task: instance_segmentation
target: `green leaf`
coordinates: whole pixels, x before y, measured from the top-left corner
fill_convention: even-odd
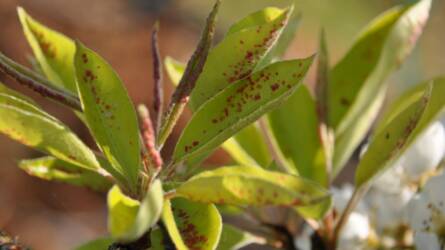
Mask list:
[[[230,34],[211,50],[203,70],[197,81],[190,98],[190,106],[192,110],[196,110],[206,101],[231,84],[250,75],[255,68],[258,62],[264,57],[280,36],[281,32],[289,17],[289,10],[285,10],[278,16],[269,22],[262,25],[252,27],[236,33]]]
[[[384,100],[387,84],[385,80],[403,61],[411,51],[428,18],[431,0],[421,0],[413,4],[396,7],[386,12],[371,23],[361,34],[350,51],[346,55],[331,71],[328,95],[329,107],[329,125],[335,128],[336,140],[334,159],[334,175],[339,172],[368,131]]]
[[[176,248],[169,238],[168,233],[163,227],[157,227],[152,229],[150,234],[151,250],[163,250],[174,249],[178,249],[180,250],[181,248]],[[182,248],[183,249],[185,249],[186,248]],[[165,207],[165,202],[164,205]]]
[[[185,64],[178,61],[171,57],[167,56],[164,61],[165,69],[170,79],[174,86],[178,86],[179,83],[185,71],[186,66]]]
[[[213,204],[205,204],[193,202],[182,198],[176,198],[172,200],[164,202],[163,216],[163,221],[172,240],[175,244],[178,250],[189,249],[212,250],[217,248],[222,229],[222,221],[218,211]]]
[[[138,180],[138,176],[141,166],[140,154],[141,148],[139,137],[139,131],[136,113],[133,105],[124,86],[118,76],[107,62],[94,52],[78,43],[76,44],[75,65],[76,76],[78,87],[78,93],[81,100],[82,106],[88,126],[101,149],[115,170],[114,175],[124,176],[132,192],[136,188]]]
[[[264,167],[268,166],[272,160],[268,147],[260,130],[257,123],[253,123],[240,131],[231,138],[226,141],[222,144],[222,148],[240,165],[256,165]]]
[[[22,94],[7,87],[2,83],[0,81],[0,94],[6,94],[6,95],[15,97],[23,101],[25,101],[31,104],[36,106],[37,104],[30,98]]]
[[[110,238],[100,238],[86,243],[74,249],[77,250],[108,250],[110,245],[114,244],[113,243],[113,240]]]
[[[277,172],[264,170],[256,167],[240,166],[224,167],[209,171],[203,172],[191,178],[176,189],[178,195],[197,202],[221,204],[242,206],[247,205],[257,206],[276,205],[280,206],[297,207],[306,206],[303,216],[319,218],[325,211],[317,210],[317,215],[310,210],[316,205],[324,204],[322,207],[328,209],[330,202],[328,191],[316,183],[304,178]]]
[[[266,144],[256,124],[253,124],[239,131],[234,137],[228,139],[222,144],[222,148],[240,165],[253,165],[266,166],[271,162],[271,157]],[[167,72],[174,84],[177,85],[183,73],[185,65],[169,57],[165,61]],[[193,166],[203,161],[210,153],[205,153],[205,154],[197,156],[187,161],[187,164]]]
[[[199,153],[210,152],[239,131],[259,118],[266,113],[277,107],[282,103],[296,90],[312,63],[313,57],[301,60],[295,60],[275,63],[247,78],[229,86],[217,95],[204,104],[193,116],[184,130],[176,146],[173,158],[174,162],[179,162]]]
[[[55,181],[83,187],[91,188],[96,191],[103,192],[108,191],[112,184],[109,180],[96,172],[84,169],[77,166],[49,156],[35,159],[25,160],[21,160],[19,163],[19,167],[30,175],[39,178],[50,181]]]
[[[255,243],[259,243],[259,239],[251,234],[247,232],[242,231],[230,225],[224,223],[221,236],[219,244],[217,248],[217,250],[237,250],[251,244]]]
[[[428,85],[431,81],[427,81],[416,85],[406,91],[399,97],[394,101],[392,102],[384,113],[382,117],[379,121],[373,133],[373,134],[377,134],[381,132],[388,124],[390,122],[398,115],[408,107],[420,99],[423,95]],[[435,89],[436,84],[440,84],[444,81],[441,77],[433,80],[433,89]],[[434,96],[435,90],[433,92],[433,98]]]
[[[56,119],[33,105],[16,97],[0,94],[0,132],[23,144],[53,156],[62,160],[79,166],[88,169],[94,170],[100,168],[98,163],[92,151],[68,128]]]
[[[120,241],[129,242],[133,241],[141,237],[151,227],[158,221],[161,215],[163,204],[163,194],[161,181],[157,180],[152,183],[148,192],[141,202],[127,196],[123,193],[118,186],[114,186],[108,193],[108,207],[109,211],[108,224],[109,231],[114,238]]]
[[[296,91],[283,106],[269,113],[269,122],[275,137],[283,154],[294,165],[300,176],[316,181],[325,187],[328,183],[328,175],[326,170],[324,150],[320,142],[320,137],[318,132],[319,126],[319,122],[315,102],[306,86],[302,85]]]
[[[375,135],[370,143],[366,152],[363,156],[357,168],[355,180],[356,187],[358,188],[373,180],[377,176],[379,175],[395,162],[403,153],[407,148],[409,144],[413,142],[413,138],[418,130],[418,126],[422,124],[423,116],[428,115],[427,108],[430,104],[432,89],[433,85],[430,85],[424,92],[423,96],[415,102],[408,106],[405,110],[400,113],[381,130],[379,134]]]
[[[25,35],[31,47],[38,62],[46,76],[54,84],[61,84],[58,86],[70,91],[72,93],[77,93],[73,64],[73,59],[75,51],[75,45],[73,41],[67,37],[41,24],[28,15],[23,8],[19,7],[18,9],[18,13]]]
[[[256,69],[260,69],[266,66],[275,59],[282,57],[291,43],[295,36],[297,28],[299,24],[301,19],[299,15],[292,15],[289,19],[278,39],[276,43],[270,50],[264,58],[260,61],[256,67]],[[272,7],[268,7],[251,14],[234,24],[229,30],[227,35],[235,33],[240,31],[244,29],[250,28],[261,25],[271,22],[282,14],[285,10],[278,8]],[[289,13],[292,13],[294,8],[292,7],[288,8]]]

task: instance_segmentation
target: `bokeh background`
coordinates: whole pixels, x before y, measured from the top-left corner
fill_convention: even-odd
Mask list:
[[[98,52],[110,62],[123,79],[135,103],[152,103],[152,73],[150,51],[150,31],[155,19],[161,19],[160,44],[162,56],[169,55],[183,61],[187,60],[196,44],[205,18],[213,3],[209,0],[7,0],[0,0],[0,50],[20,62],[28,65],[27,58],[31,52],[25,40],[16,15],[16,6],[22,6],[35,18],[73,38],[78,39]],[[15,166],[19,159],[36,157],[40,154],[0,135],[0,228],[19,237],[20,241],[36,249],[49,250],[71,249],[80,243],[106,234],[106,212],[104,195],[83,189],[61,184],[45,182],[28,176]],[[394,0],[224,0],[220,13],[216,38],[221,38],[230,24],[247,14],[266,6],[286,6],[294,3],[297,11],[303,16],[296,38],[287,53],[286,58],[306,56],[315,52],[317,48],[319,30],[323,26],[327,32],[331,63],[335,63],[351,45],[360,29],[375,16],[394,5],[408,1]],[[400,70],[389,79],[391,86],[388,102],[402,90],[420,81],[445,73],[445,0],[435,0],[430,21],[414,52]],[[92,143],[85,127],[69,112],[23,89],[41,103],[44,108],[64,121],[86,141]],[[222,152],[218,152],[206,163],[215,164],[227,162],[229,158]],[[180,130],[176,130],[164,153],[169,154]],[[0,75],[0,79],[12,88],[21,89],[16,84]],[[165,85],[167,99],[173,88],[166,78]],[[181,119],[179,128],[184,125],[187,115]],[[314,75],[307,78],[309,85]],[[347,179],[347,172],[342,179]]]

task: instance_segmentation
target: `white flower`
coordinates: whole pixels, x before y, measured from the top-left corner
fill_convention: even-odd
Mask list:
[[[381,175],[374,180],[373,188],[386,193],[392,193],[397,194],[406,187],[405,176],[405,169],[404,169],[402,164],[401,163],[401,159],[394,164],[394,165]]]
[[[421,250],[443,250],[445,249],[443,243],[442,244],[437,236],[437,235],[431,233],[421,232],[416,232],[414,236],[414,238],[416,249]]]
[[[425,172],[429,172],[435,169],[443,158],[445,150],[445,130],[443,125],[439,122],[434,122],[415,142],[405,153],[402,158],[402,164],[405,170],[406,175],[412,180],[419,179]]]
[[[445,188],[445,174],[443,174],[430,178],[421,193],[412,198],[407,207],[406,214],[406,219],[409,223],[415,232],[415,243],[418,249],[445,249],[443,243],[444,243],[445,229],[445,196],[444,192]]]
[[[369,192],[365,197],[365,200],[369,209],[369,215],[372,219],[373,224],[378,232],[397,232],[395,231],[405,224],[403,213],[405,207],[414,195],[414,193],[411,189],[407,188],[400,189],[399,193],[395,192],[386,192],[381,188],[372,188]]]
[[[369,220],[367,216],[363,214],[356,212],[352,212],[350,215],[341,232],[339,246],[359,245],[358,244],[366,241],[370,235],[371,230]],[[340,249],[346,249],[341,247],[340,247]]]
[[[344,210],[345,209],[348,202],[352,196],[354,189],[354,188],[351,184],[347,183],[348,184],[344,184],[341,188],[333,187],[331,188],[331,192],[333,200],[333,206],[338,214],[341,214]],[[361,213],[365,213],[367,212],[367,208],[363,202],[359,202],[355,210],[361,212]]]

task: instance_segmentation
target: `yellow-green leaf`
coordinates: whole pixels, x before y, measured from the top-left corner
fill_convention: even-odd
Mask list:
[[[397,69],[413,48],[417,39],[421,33],[424,25],[428,18],[431,0],[421,0],[412,4],[402,5],[389,10],[372,22],[361,34],[350,51],[345,56],[331,71],[328,95],[329,107],[329,125],[335,128],[336,140],[334,159],[334,175],[339,172],[368,131],[384,100],[387,84],[385,80],[393,70]]]
[[[287,99],[298,87],[313,61],[313,57],[305,59],[281,62],[273,64],[245,79],[231,85],[207,102],[198,110],[194,114],[182,134],[176,146],[173,158],[176,162],[184,160],[199,153],[210,152],[236,133],[256,120],[266,113],[277,107]]]
[[[213,204],[205,204],[193,202],[183,198],[176,198],[170,201],[166,201],[164,204],[162,219],[172,240],[178,250],[187,249],[214,250],[217,247],[220,237],[222,229],[222,221],[218,211]]]
[[[237,250],[254,243],[262,243],[258,238],[247,232],[243,231],[240,230],[230,225],[226,224],[224,224],[219,244],[217,248],[217,250]]]
[[[211,50],[203,70],[197,81],[190,98],[190,105],[192,110],[196,110],[206,101],[231,84],[250,75],[258,63],[266,54],[275,43],[280,35],[290,15],[289,10],[283,10],[281,14],[269,22],[240,31],[229,35]]]
[[[292,164],[300,175],[304,177],[315,181],[325,186],[328,184],[328,175],[326,169],[326,165],[324,151],[322,147],[318,130],[319,128],[319,121],[315,102],[306,86],[302,85],[296,91],[283,106],[269,113],[269,121],[275,137],[283,154]]]
[[[135,191],[138,180],[138,175],[141,165],[140,153],[141,149],[139,137],[139,129],[135,110],[133,105],[124,86],[118,76],[107,62],[94,52],[81,44],[77,43],[74,63],[78,88],[78,92],[88,126],[101,149],[118,174],[125,177],[125,180],[131,191]]]
[[[103,192],[107,191],[113,185],[110,181],[96,172],[80,168],[77,166],[49,156],[35,159],[25,160],[21,160],[19,163],[19,167],[30,175],[49,181],[54,181],[71,184],[72,185],[90,188],[96,191]]]
[[[68,128],[56,119],[30,103],[17,98],[13,96],[9,96],[4,94],[0,94],[0,132],[26,145],[65,161],[79,166],[88,169],[94,170],[100,167],[92,151]]]
[[[116,239],[120,241],[127,242],[133,241],[139,238],[151,227],[158,221],[161,215],[163,204],[163,193],[161,181],[157,180],[150,185],[150,189],[141,202],[125,195],[118,186],[114,186],[108,193],[108,208],[109,212],[108,219],[108,226],[110,234]]]
[[[275,205],[279,206],[296,207],[303,207],[304,216],[318,218],[324,214],[329,209],[330,197],[327,190],[315,182],[297,176],[271,171],[264,170],[256,167],[242,166],[234,166],[232,167],[224,167],[209,171],[203,172],[191,178],[176,189],[178,195],[197,202],[222,204],[242,206],[246,205],[257,206]],[[316,213],[311,213],[310,208],[317,209]],[[320,208],[320,204],[323,204],[324,212]]]
[[[38,62],[46,76],[53,84],[61,84],[61,87],[73,93],[77,93],[73,65],[73,59],[75,51],[75,45],[73,41],[67,37],[45,26],[34,19],[26,13],[24,9],[19,7],[18,9],[18,13],[25,35],[31,47]]]
[[[164,61],[164,63],[167,74],[169,77],[174,86],[178,85],[185,71],[185,69],[186,65],[172,58],[167,56]]]
[[[271,160],[270,154],[268,151],[267,145],[258,128],[257,124],[253,124],[243,129],[234,136],[225,141],[222,145],[222,147],[232,158],[235,162],[241,165],[251,165],[268,166]],[[165,61],[167,72],[173,84],[177,85],[182,75],[186,65],[180,63],[172,58],[168,57]],[[186,162],[190,165],[201,163],[203,159],[207,157],[208,153],[196,156]]]
[[[402,154],[413,140],[424,115],[426,115],[427,108],[430,104],[431,97],[431,93],[433,85],[430,85],[424,92],[423,96],[400,113],[391,121],[376,135],[372,139],[366,152],[363,156],[358,166],[356,173],[355,182],[357,187],[360,187],[369,182],[384,171],[396,161]]]
[[[222,148],[240,165],[256,165],[261,166],[267,168],[272,160],[268,147],[257,123],[253,123],[240,131],[231,138],[226,141],[222,144]]]
[[[113,240],[109,238],[102,238],[94,240],[93,240],[82,245],[74,249],[77,250],[108,250],[111,245],[113,244]]]

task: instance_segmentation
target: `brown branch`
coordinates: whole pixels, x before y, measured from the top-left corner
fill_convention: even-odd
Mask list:
[[[161,58],[159,48],[158,39],[159,25],[159,21],[157,21],[154,26],[152,32],[151,43],[153,66],[154,89],[153,94],[154,92],[154,98],[153,105],[154,113],[153,115],[154,119],[154,123],[155,133],[158,134],[161,124],[163,109],[164,98],[163,97],[163,86],[162,67]]]
[[[212,11],[208,16],[205,28],[200,41],[194,53],[188,62],[183,76],[178,86],[173,94],[168,110],[164,117],[157,139],[157,147],[161,148],[170,134],[188,102],[189,96],[194,87],[196,82],[202,71],[212,44],[215,31],[217,13],[220,5],[220,0],[217,0]]]
[[[47,80],[43,78],[34,72],[19,64],[15,62],[11,59],[0,53],[0,70],[10,77],[15,80],[19,83],[25,86],[38,93],[42,96],[48,98],[65,105],[76,110],[81,111],[81,105],[79,99],[71,94],[55,86]]]

